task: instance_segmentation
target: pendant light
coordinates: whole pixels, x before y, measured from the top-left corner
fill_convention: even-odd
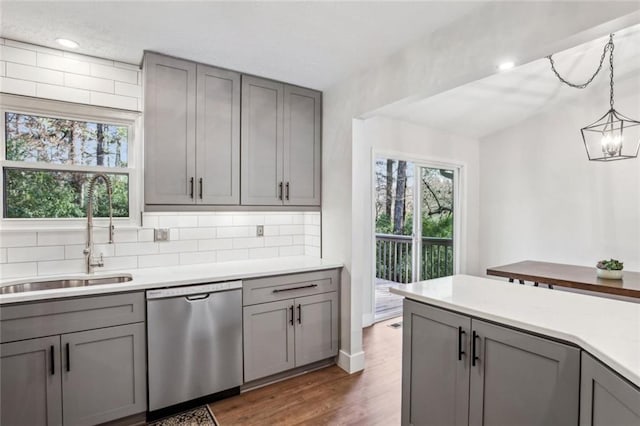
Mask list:
[[[592,76],[583,84],[574,84],[561,77],[556,69],[552,56],[548,56],[552,70],[559,80],[571,87],[583,89],[590,84],[602,68],[607,52],[609,52],[610,84],[610,108],[603,116],[596,121],[582,128],[581,133],[589,161],[611,161],[624,159],[637,158],[640,148],[640,122],[629,118],[614,109],[614,79],[613,56],[614,51],[613,34],[610,34],[609,40],[604,48],[598,68]]]

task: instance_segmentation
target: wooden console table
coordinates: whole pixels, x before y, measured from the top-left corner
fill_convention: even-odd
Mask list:
[[[523,261],[507,265],[489,268],[487,270],[487,275],[499,276],[507,278],[512,282],[517,279],[522,285],[526,281],[530,281],[537,285],[543,283],[551,286],[561,286],[596,292],[612,294],[640,299],[640,273],[636,272],[624,271],[623,280],[599,279],[596,274],[596,268],[554,263],[533,261]]]

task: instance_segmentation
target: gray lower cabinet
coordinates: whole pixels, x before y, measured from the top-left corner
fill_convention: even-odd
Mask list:
[[[251,205],[283,205],[320,206],[321,154],[321,92],[250,76],[242,76],[242,132],[241,136],[242,156],[242,204]]]
[[[249,382],[329,358],[337,355],[339,338],[338,333],[339,305],[339,270],[333,269],[278,276],[251,279],[243,282],[243,332],[244,354],[244,381]]]
[[[580,425],[585,426],[635,426],[640,425],[640,389],[630,383],[588,354],[584,352],[582,353],[581,382]]]
[[[574,347],[423,304],[405,299],[403,347],[403,372],[402,425],[577,425],[579,412],[580,350]]]
[[[4,305],[0,311],[0,424],[9,426],[18,425],[92,425],[118,419],[146,411],[146,352],[144,294],[137,292],[10,305]]]
[[[240,201],[240,74],[234,72],[153,53],[144,53],[145,107],[145,203],[151,205],[237,205]]]
[[[469,340],[468,336],[471,325],[470,318],[450,312],[432,308],[426,305],[405,299],[404,304],[403,335],[402,425],[443,425],[460,426],[468,424],[469,388]]]
[[[508,328],[473,319],[471,337],[471,358],[475,353],[477,360],[471,362],[470,385],[469,425],[527,425],[554,426],[577,425],[579,413],[580,349]]]
[[[60,347],[60,336],[55,336],[46,337],[0,344],[0,424],[9,426],[58,425],[62,424],[62,407]]]
[[[65,354],[63,361],[64,369],[62,377],[62,388],[65,425],[88,425],[97,424],[143,412],[146,408],[146,397],[145,330],[144,323],[125,325],[62,335],[62,347]]]

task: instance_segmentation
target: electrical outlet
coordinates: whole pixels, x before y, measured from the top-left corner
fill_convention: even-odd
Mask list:
[[[259,237],[263,237],[264,235],[264,225],[257,225],[256,230],[256,236]]]
[[[169,228],[157,228],[155,229],[154,230],[154,241],[158,242],[159,241],[169,241],[170,237],[169,238],[170,232]]]

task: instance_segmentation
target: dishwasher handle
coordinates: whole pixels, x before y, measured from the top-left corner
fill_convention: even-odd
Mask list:
[[[185,297],[189,300],[205,299],[204,295],[221,291],[238,290],[242,289],[242,281],[230,281],[228,282],[210,283],[210,284],[186,286],[149,290],[146,291],[146,299],[148,300],[168,298]]]
[[[203,300],[209,298],[209,297],[211,293],[207,293],[203,294],[190,296],[185,296],[185,299],[189,301],[194,301]]]

